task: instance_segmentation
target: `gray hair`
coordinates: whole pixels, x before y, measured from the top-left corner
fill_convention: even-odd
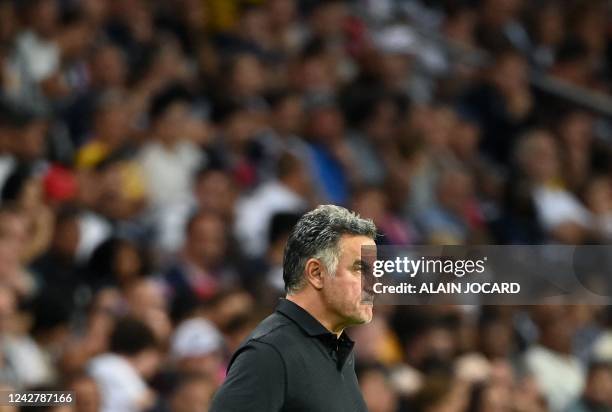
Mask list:
[[[363,219],[358,215],[342,207],[334,205],[321,205],[301,217],[291,232],[284,250],[283,277],[285,284],[285,289],[288,294],[292,294],[300,290],[306,284],[304,273],[307,260],[313,258],[320,259],[328,271],[332,275],[336,272],[339,254],[338,245],[341,235],[363,235],[375,240],[377,234],[376,227],[371,219]]]

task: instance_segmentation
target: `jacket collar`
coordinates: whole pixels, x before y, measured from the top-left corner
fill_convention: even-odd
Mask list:
[[[308,335],[314,337],[322,337],[324,341],[338,341],[341,346],[353,348],[354,343],[343,330],[339,338],[333,333],[326,328],[306,310],[297,304],[285,298],[281,298],[275,310],[293,321]]]
[[[307,311],[297,304],[285,298],[281,298],[277,306],[276,311],[284,315],[293,321],[305,332],[310,336],[319,336],[333,333],[327,329]]]
[[[341,369],[352,350],[354,346],[354,342],[349,338],[347,334],[343,331],[339,337],[327,329],[307,311],[295,303],[287,299],[281,298],[277,306],[276,311],[287,317],[295,323],[309,336],[316,337],[333,353],[335,353],[338,368]]]

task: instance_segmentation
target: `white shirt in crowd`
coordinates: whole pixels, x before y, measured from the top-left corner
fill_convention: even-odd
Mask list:
[[[51,384],[56,377],[54,371],[51,359],[37,344],[30,336],[14,336],[7,334],[0,338],[0,348],[4,359],[0,368],[0,377],[4,380],[9,380],[13,384],[21,388]]]
[[[203,155],[199,148],[192,143],[184,141],[178,143],[170,149],[157,142],[147,144],[140,153],[140,163],[143,169],[145,182],[151,203],[155,207],[162,207],[186,201],[190,198],[194,174],[201,165]]]
[[[277,213],[303,213],[307,206],[306,201],[300,196],[278,181],[273,181],[263,185],[251,195],[241,199],[236,206],[236,220],[234,229],[236,236],[244,250],[251,256],[261,256],[268,248],[268,231],[272,217]]]
[[[564,411],[567,407],[581,395],[585,384],[585,374],[582,366],[579,361],[575,356],[558,353],[539,345],[536,345],[528,350],[525,355],[525,360],[527,369],[534,377],[538,385],[547,399],[551,412],[558,412]]]
[[[106,353],[94,357],[89,363],[87,367],[88,374],[95,380],[99,387],[101,394],[102,404],[100,412],[141,412],[143,403],[150,393],[146,383],[131,364],[124,358],[119,355],[110,353]]]
[[[589,227],[591,215],[587,208],[581,204],[579,200],[570,192],[563,189],[552,188],[541,186],[534,191],[534,201],[539,218],[545,229],[550,230],[565,222],[572,222],[585,227]]]

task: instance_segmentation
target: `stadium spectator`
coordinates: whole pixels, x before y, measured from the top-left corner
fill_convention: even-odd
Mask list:
[[[87,367],[89,373],[96,381],[100,388],[102,404],[100,411],[139,411],[152,406],[156,401],[155,393],[148,387],[146,380],[154,374],[160,362],[160,355],[157,343],[152,331],[143,323],[134,319],[124,318],[117,323],[110,338],[109,352],[101,354],[91,359]]]

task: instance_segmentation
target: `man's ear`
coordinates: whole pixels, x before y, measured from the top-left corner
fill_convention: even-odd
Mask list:
[[[320,260],[315,258],[311,258],[306,261],[305,267],[305,276],[308,283],[312,285],[317,291],[323,288],[323,278],[325,270],[324,266]]]

